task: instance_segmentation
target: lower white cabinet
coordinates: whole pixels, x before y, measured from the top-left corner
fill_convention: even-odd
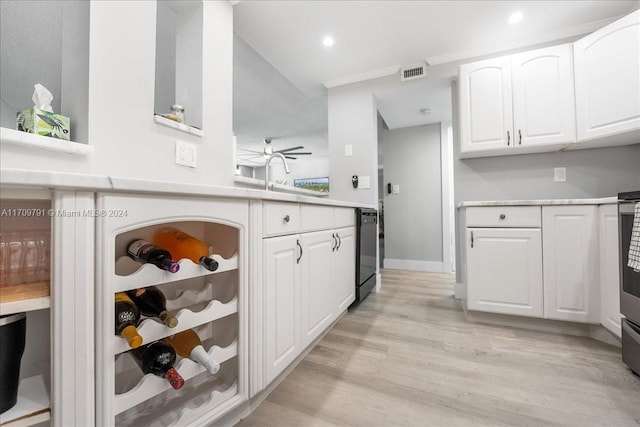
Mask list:
[[[264,303],[264,347],[265,385],[271,382],[335,321],[342,312],[355,300],[355,251],[353,226],[341,229],[297,234],[263,239]]]
[[[600,264],[600,323],[617,337],[621,337],[620,291],[619,267],[618,222],[617,205],[612,204],[599,206]]]
[[[598,239],[597,206],[591,205],[582,206],[546,206],[542,208],[542,217],[544,277],[544,318],[587,323],[598,323],[600,318],[599,314]]]
[[[471,310],[527,316],[541,317],[543,312],[542,261],[541,236],[540,228],[468,228],[467,233],[467,270],[468,308]]]

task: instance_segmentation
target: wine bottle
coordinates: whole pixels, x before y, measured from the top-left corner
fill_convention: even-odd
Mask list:
[[[170,345],[162,341],[155,342],[135,349],[130,352],[136,362],[144,374],[152,374],[165,379],[169,382],[174,389],[179,389],[184,385],[184,380],[178,372],[173,366],[176,359],[176,353]]]
[[[160,268],[175,274],[179,269],[179,264],[173,261],[172,254],[168,251],[142,239],[138,239],[130,243],[127,250],[129,256],[135,260],[142,263],[150,263],[155,265]]]
[[[141,313],[145,316],[158,318],[168,327],[173,328],[178,325],[178,321],[174,315],[166,309],[166,299],[163,293],[155,286],[145,288],[141,288],[134,290],[126,291],[127,294],[137,306]]]
[[[215,271],[218,267],[218,262],[209,256],[208,247],[206,243],[182,231],[172,227],[169,227],[158,230],[154,237],[154,243],[165,248],[171,252],[175,259],[181,259],[186,258],[197,264],[199,264],[210,271]]]
[[[197,333],[190,329],[189,329],[167,338],[166,340],[174,349],[176,353],[182,357],[189,358],[202,365],[212,374],[216,374],[219,370],[220,366],[205,350]]]
[[[126,339],[132,348],[137,348],[142,344],[143,339],[138,333],[136,327],[140,318],[140,313],[137,307],[128,296],[125,292],[120,292],[115,294],[115,334],[121,336]]]

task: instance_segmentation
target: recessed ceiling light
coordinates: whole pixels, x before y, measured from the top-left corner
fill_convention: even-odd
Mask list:
[[[521,21],[523,17],[523,16],[522,12],[518,12],[520,11],[514,13],[509,17],[508,22],[510,24],[515,24]]]
[[[323,45],[327,47],[329,47],[333,45],[334,44],[334,40],[333,37],[329,36],[325,36],[323,40]]]

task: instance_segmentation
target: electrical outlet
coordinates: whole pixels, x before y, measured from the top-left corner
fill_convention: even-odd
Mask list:
[[[186,141],[176,140],[176,156],[175,160],[176,164],[185,166],[195,168],[197,164],[197,147],[193,144],[185,142]]]
[[[557,167],[559,168],[554,168],[554,182],[566,182],[566,167]]]

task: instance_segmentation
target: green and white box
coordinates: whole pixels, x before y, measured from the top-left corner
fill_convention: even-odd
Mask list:
[[[33,107],[17,113],[17,129],[21,131],[38,134],[38,135],[51,137],[69,141],[70,139],[70,118],[62,115],[52,113]]]

